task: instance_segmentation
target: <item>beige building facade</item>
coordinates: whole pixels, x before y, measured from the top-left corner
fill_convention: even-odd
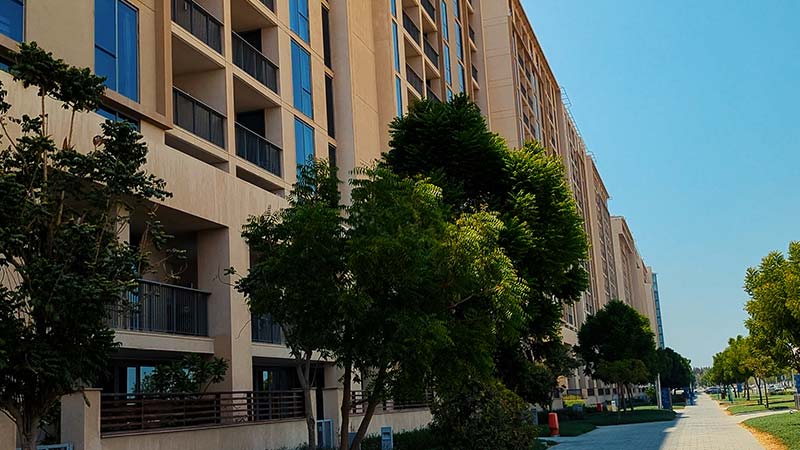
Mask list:
[[[137,295],[128,298],[137,308],[111,316],[121,347],[101,388],[88,394],[99,399],[93,407],[72,400],[65,415],[96,426],[93,436],[73,434],[77,449],[167,448],[175,437],[163,430],[117,429],[102,411],[114,408],[112,393],[134,397],[152,367],[190,353],[225,357],[231,364],[226,378],[215,390],[240,393],[251,403],[260,398],[275,399],[299,386],[279,327],[267,317],[252,317],[244,300],[223,273],[228,266],[245,273],[251,258],[240,231],[249,216],[284,207],[299,164],[312,157],[335,160],[343,178],[355,167],[373,162],[388,147],[388,124],[418,98],[444,100],[464,91],[485,111],[490,127],[515,148],[537,139],[562,159],[590,242],[590,287],[577,304],[564,306],[563,341],[574,345],[583,320],[614,298],[622,299],[652,318],[652,271],[642,262],[625,221],[609,215],[607,191],[519,0],[6,0],[0,3],[0,50],[13,51],[19,41],[36,42],[70,64],[88,67],[109,78],[103,109],[80,116],[76,126],[76,141],[89,145],[104,119],[129,121],[139,128],[149,148],[147,170],[166,180],[173,197],[157,205],[157,215],[187,255],[185,262],[163,257],[154,273],[143,275]],[[293,446],[305,425],[292,408],[285,416],[264,415],[238,422],[237,448]],[[337,421],[340,396],[337,371],[319,361],[313,402],[320,419]],[[583,398],[588,404],[611,399],[612,389],[577,374],[564,380],[565,395]],[[375,423],[403,429],[425,425],[430,415],[422,408],[388,408]],[[36,95],[15,84],[8,73],[0,72],[15,113],[37,113]],[[218,422],[211,432],[191,439],[210,448],[231,438],[230,423]],[[55,140],[67,132],[69,118],[61,110],[49,109]],[[127,239],[137,243],[143,232],[143,211],[133,211]]]

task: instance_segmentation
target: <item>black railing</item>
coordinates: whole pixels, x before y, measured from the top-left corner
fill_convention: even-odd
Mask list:
[[[285,338],[281,326],[272,319],[270,315],[266,315],[260,316],[252,315],[251,319],[252,341],[257,343],[280,344],[285,344]]]
[[[261,3],[268,7],[268,8],[274,12],[275,11],[274,0],[261,0]]]
[[[403,24],[405,29],[416,43],[419,43],[421,36],[420,30],[413,21],[407,14],[403,13]]]
[[[102,436],[117,433],[145,432],[155,429],[215,426],[303,418],[305,406],[303,391],[272,391],[256,392],[250,391],[178,394],[159,394],[139,393],[101,394],[100,414],[101,420],[100,426]]]
[[[217,111],[186,93],[177,88],[173,88],[174,112],[174,123],[178,126],[220,147],[224,147],[224,131],[225,117]]]
[[[428,88],[427,88],[426,92],[428,93],[426,95],[428,99],[438,102],[441,102],[441,100],[438,95],[436,95],[432,89]]]
[[[435,8],[433,4],[430,0],[421,0],[421,3],[424,10],[435,23],[436,20],[436,12]]]
[[[120,304],[109,309],[109,326],[113,328],[136,331],[155,332],[199,336],[208,336],[208,303],[209,293],[188,288],[170,285],[140,279],[138,285],[135,290],[127,293]]]
[[[429,58],[434,65],[438,67],[439,61],[439,55],[437,51],[433,46],[433,45],[429,43],[426,38],[423,43],[423,47],[425,55]]]
[[[408,65],[406,67],[406,75],[409,82],[414,89],[421,95],[424,91],[424,83],[420,76]]]
[[[479,72],[476,66],[472,65],[472,75],[473,79],[477,81],[479,77]]]
[[[426,409],[430,407],[434,399],[433,393],[427,392],[421,398],[406,400],[393,400],[389,399],[382,402],[376,407],[376,412],[388,412],[421,409]],[[355,415],[364,415],[367,408],[367,399],[365,395],[365,391],[359,390],[351,391],[351,413]]]
[[[174,21],[193,35],[221,54],[222,52],[222,23],[196,3],[191,0],[172,0],[172,16]]]
[[[476,35],[474,30],[472,26],[469,26],[468,31],[469,36],[470,40],[474,43],[476,40]]]
[[[233,58],[234,64],[246,72],[262,84],[270,89],[274,92],[278,93],[278,67],[257,49],[236,33],[233,33]]]
[[[238,156],[278,176],[281,176],[281,169],[282,149],[268,141],[265,137],[261,136],[238,123],[235,124],[236,140],[236,151]]]

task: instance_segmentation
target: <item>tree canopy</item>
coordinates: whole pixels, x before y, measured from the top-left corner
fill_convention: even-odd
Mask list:
[[[657,349],[652,370],[660,376],[662,387],[677,388],[689,387],[694,381],[694,373],[689,360],[670,348]]]

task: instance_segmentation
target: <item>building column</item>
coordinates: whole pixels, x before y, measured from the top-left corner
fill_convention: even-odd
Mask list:
[[[100,427],[101,389],[88,388],[61,398],[61,442],[73,444],[73,450],[102,450]]]
[[[239,273],[246,273],[249,267],[248,251],[243,240],[238,236],[232,239],[230,228],[218,228],[197,233],[198,289],[210,292],[208,310],[209,336],[214,338],[214,346],[215,356],[225,358],[230,365],[225,380],[213,388],[222,391],[251,391],[253,386],[250,313],[243,296],[233,287],[231,278],[223,274],[228,267],[235,267]]]

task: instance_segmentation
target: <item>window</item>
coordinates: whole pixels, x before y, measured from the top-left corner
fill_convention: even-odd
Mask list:
[[[396,0],[391,0],[390,4],[392,17],[393,16],[396,17],[396,13],[397,9]]]
[[[332,69],[331,45],[330,36],[330,29],[329,10],[323,6],[322,9],[322,24],[323,42],[324,62],[327,67]]]
[[[396,104],[397,116],[400,117],[403,115],[402,88],[402,83],[400,78],[396,76],[395,88],[396,92]]]
[[[327,120],[327,129],[329,137],[335,138],[335,113],[334,109],[333,86],[333,80],[330,76],[326,76],[325,85],[326,104]]]
[[[453,0],[454,6],[454,13],[457,18],[461,19],[461,13],[460,0]]]
[[[295,134],[296,156],[296,161],[298,166],[302,165],[315,158],[314,141],[314,131],[312,127],[297,117],[295,119]]]
[[[334,167],[337,167],[337,163],[336,148],[333,144],[329,144],[328,149],[328,156],[329,164]]]
[[[463,42],[462,29],[460,25],[456,22],[455,27],[456,36],[455,34],[456,44],[456,48],[457,56],[459,60],[463,61]]]
[[[21,42],[23,39],[24,13],[24,5],[23,0],[0,0],[0,32],[10,38]]]
[[[465,76],[465,70],[463,65],[459,63],[458,79],[460,92],[462,92],[462,93],[466,91]]]
[[[446,97],[447,101],[448,101],[452,100],[453,96],[453,93],[451,89],[449,88],[447,88],[446,93]]]
[[[292,62],[293,92],[294,106],[309,117],[313,118],[313,98],[311,82],[311,61],[310,54],[296,42],[292,40]]]
[[[308,0],[290,0],[290,26],[292,31],[293,31],[305,41],[309,42],[310,35],[309,18],[309,13]]]
[[[106,77],[106,86],[135,101],[139,100],[138,81],[138,11],[122,0],[95,0],[95,71],[98,75]]]
[[[96,111],[98,114],[107,120],[114,122],[125,122],[129,124],[138,131],[140,128],[140,123],[139,121],[117,111],[110,108],[104,106],[100,106]]]
[[[392,23],[393,35],[393,43],[394,59],[395,71],[400,72],[400,58],[399,53],[398,34],[398,30],[397,23],[393,21]]]
[[[445,75],[445,79],[448,85],[452,83],[451,62],[449,48],[446,44],[443,47],[444,67]]]
[[[442,34],[445,41],[449,40],[448,18],[447,15],[447,6],[445,0],[442,0],[441,5],[441,12],[442,30]]]

